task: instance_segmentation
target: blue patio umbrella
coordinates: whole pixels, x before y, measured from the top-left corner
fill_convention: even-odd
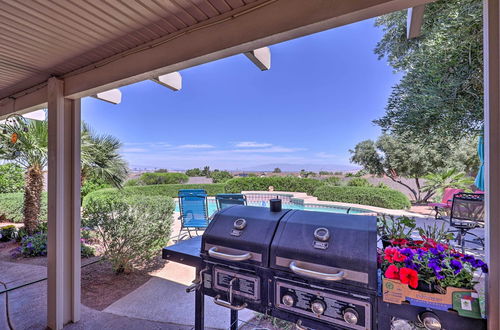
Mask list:
[[[480,136],[478,143],[478,153],[480,161],[480,166],[474,183],[477,188],[482,191],[484,191],[484,137]]]

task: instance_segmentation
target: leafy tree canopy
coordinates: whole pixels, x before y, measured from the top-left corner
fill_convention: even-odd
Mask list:
[[[356,145],[354,150],[349,151],[352,153],[351,162],[361,165],[365,170],[371,174],[381,176],[386,176],[409,189],[412,194],[415,201],[420,202],[425,201],[433,195],[434,191],[428,191],[423,195],[419,179],[430,173],[435,173],[441,169],[450,168],[455,168],[460,171],[469,169],[467,167],[477,163],[477,155],[474,147],[469,147],[475,145],[475,141],[464,140],[462,143],[457,143],[452,149],[445,143],[432,142],[424,146],[417,143],[410,143],[403,137],[398,137],[387,135],[382,135],[377,141],[367,140],[361,142]],[[403,178],[410,178],[415,180],[415,186],[410,186]]]
[[[448,0],[427,4],[421,37],[409,41],[406,37],[406,11],[395,12],[378,18],[375,25],[383,28],[384,35],[374,51],[381,58],[386,58],[395,71],[404,73],[403,79],[393,88],[386,109],[386,114],[375,122],[382,127],[384,131],[409,136],[416,141],[425,142],[432,138],[447,139],[477,134],[483,124],[483,105],[482,0]]]

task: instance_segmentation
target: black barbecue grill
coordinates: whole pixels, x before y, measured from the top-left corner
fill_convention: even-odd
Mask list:
[[[163,258],[196,266],[199,274],[188,291],[196,291],[196,329],[203,329],[203,296],[212,296],[214,302],[231,310],[231,329],[237,329],[237,311],[246,308],[293,322],[300,328],[327,329],[377,329],[377,304],[384,326],[378,325],[378,329],[384,329],[390,322],[385,304],[381,304],[377,294],[377,252],[376,217],[295,210],[280,210],[273,212],[268,208],[237,205],[226,208],[217,213],[200,239],[195,238],[164,249]]]

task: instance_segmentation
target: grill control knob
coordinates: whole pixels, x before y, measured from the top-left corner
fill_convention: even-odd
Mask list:
[[[344,321],[349,324],[355,325],[356,324],[357,324],[359,316],[357,311],[353,308],[347,307],[349,308],[344,309],[342,313]]]
[[[311,309],[314,314],[318,316],[322,315],[326,309],[326,306],[324,302],[320,300],[313,300],[311,304]]]
[[[292,307],[294,305],[295,301],[295,297],[293,295],[289,294],[285,294],[282,298],[282,302],[285,306],[290,307]]]

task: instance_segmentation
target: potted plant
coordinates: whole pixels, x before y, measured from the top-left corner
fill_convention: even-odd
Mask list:
[[[473,290],[477,281],[474,280],[474,272],[481,270],[483,274],[488,272],[488,265],[481,260],[470,255],[460,253],[450,247],[446,244],[437,242],[433,239],[428,238],[424,238],[420,241],[413,241],[405,247],[398,247],[392,246],[385,248],[381,256],[382,263],[381,265],[384,277],[388,279],[397,280],[413,289],[429,292],[446,293],[446,288],[450,287],[462,289]]]
[[[378,219],[377,223],[379,235],[382,241],[383,247],[385,248],[391,245],[403,246],[407,245],[410,240],[411,242],[411,232],[415,229],[416,225],[415,220],[407,217],[406,216],[396,217],[389,215],[381,215]]]

